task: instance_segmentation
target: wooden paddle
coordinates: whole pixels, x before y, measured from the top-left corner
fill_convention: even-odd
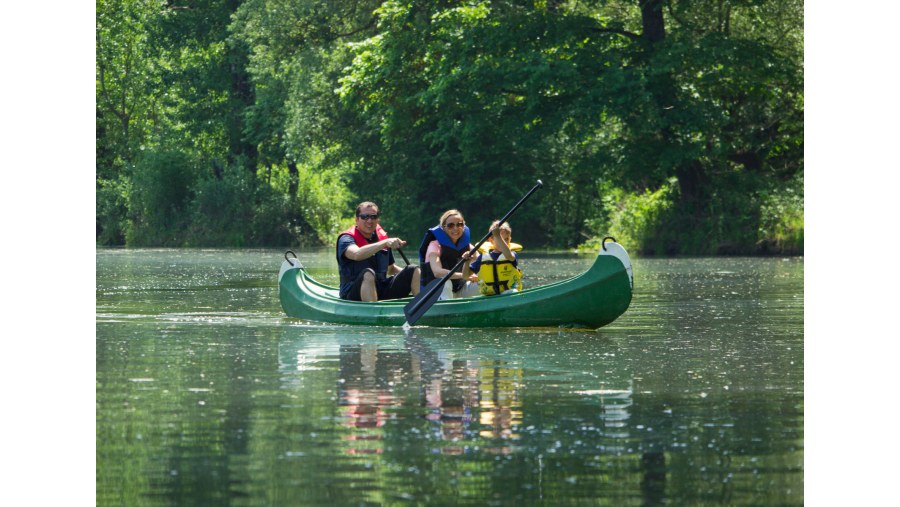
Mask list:
[[[470,262],[473,260],[461,258],[457,263],[443,278],[433,280],[426,285],[404,308],[404,312],[406,316],[406,322],[405,327],[414,325],[438,299],[442,291],[444,284],[461,265],[465,262]],[[509,219],[518,208],[536,191],[543,186],[541,180],[537,180],[536,185],[518,201],[516,205],[499,220],[498,227]],[[493,234],[489,231],[474,247],[472,251],[478,251],[482,244]]]

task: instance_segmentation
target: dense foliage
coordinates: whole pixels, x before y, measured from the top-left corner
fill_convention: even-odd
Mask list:
[[[99,244],[244,246],[330,243],[359,200],[380,202],[386,227],[414,243],[446,208],[459,208],[478,236],[540,178],[546,187],[512,219],[516,240],[528,246],[593,247],[605,235],[614,235],[631,250],[650,254],[703,254],[803,252],[803,6],[800,0],[389,1],[233,0],[98,0],[97,9],[97,238]]]

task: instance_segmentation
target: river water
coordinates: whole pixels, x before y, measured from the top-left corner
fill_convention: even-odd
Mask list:
[[[96,258],[96,505],[614,505],[802,505],[804,501],[804,263],[802,258],[633,259],[635,293],[630,309],[613,324],[596,331],[526,328],[462,330],[416,327],[411,330],[330,325],[287,318],[280,309],[276,278],[284,252],[272,250],[97,250]],[[573,276],[591,265],[592,256],[525,251],[521,255],[527,283],[533,286]],[[337,271],[331,250],[297,253],[316,278],[334,285]]]

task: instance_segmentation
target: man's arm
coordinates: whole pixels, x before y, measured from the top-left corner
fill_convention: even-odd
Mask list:
[[[355,261],[359,261],[367,259],[373,256],[379,251],[386,247],[395,248],[405,246],[407,242],[395,237],[393,238],[387,238],[383,240],[360,247],[354,243],[348,246],[344,252],[344,256],[349,259]]]

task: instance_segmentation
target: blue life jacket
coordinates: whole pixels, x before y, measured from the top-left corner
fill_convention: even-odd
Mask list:
[[[419,259],[421,267],[420,286],[424,287],[436,277],[432,271],[430,264],[426,261],[425,256],[428,246],[432,241],[437,240],[441,247],[440,261],[442,268],[451,269],[458,263],[461,255],[467,251],[470,245],[470,231],[468,226],[464,226],[463,234],[457,244],[453,242],[439,224],[427,230],[419,248]],[[455,280],[451,280],[454,292],[458,291],[465,285],[465,280]],[[462,265],[461,265],[455,272],[462,272]]]

